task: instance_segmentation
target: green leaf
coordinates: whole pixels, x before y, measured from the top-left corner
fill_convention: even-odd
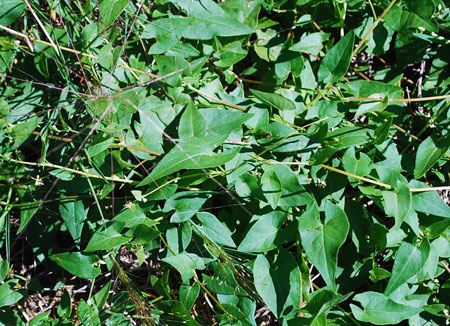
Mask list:
[[[429,254],[430,249],[430,245],[428,241],[424,240],[419,248],[408,242],[403,242],[397,252],[394,263],[392,274],[384,293],[388,296],[414,276],[423,268]]]
[[[267,171],[274,171],[281,183],[281,195],[278,202],[278,206],[282,207],[286,206],[290,207],[299,206],[303,206],[311,203],[314,201],[310,194],[306,190],[299,182],[298,176],[287,166],[283,165],[275,165],[270,167]]]
[[[94,266],[99,262],[99,258],[95,254],[90,254],[86,255],[79,252],[64,252],[66,253],[55,254],[50,256],[50,259],[55,262],[58,266],[62,267],[70,273],[78,277],[86,279],[93,279],[97,277],[101,272],[100,268]]]
[[[150,24],[158,26],[161,29],[167,31],[167,34],[173,34],[178,37],[182,37],[193,40],[208,40],[218,36],[226,37],[227,36],[234,36],[247,35],[253,33],[254,30],[234,19],[227,16],[213,16],[205,17],[193,16],[187,17],[175,16],[171,18],[165,18],[154,21]]]
[[[103,0],[100,4],[99,8],[100,14],[100,20],[104,27],[105,28],[109,26],[114,23],[114,22],[128,4],[129,0]]]
[[[99,312],[97,306],[93,305],[88,305],[84,299],[81,299],[77,307],[77,313],[78,317],[80,320],[82,325],[100,326],[101,321],[100,323]]]
[[[120,232],[122,228],[119,223],[115,223],[106,228],[106,230],[98,229],[91,238],[85,250],[87,252],[91,252],[101,250],[110,250],[122,244],[126,243],[131,240],[131,238],[121,235]]]
[[[417,151],[415,165],[414,174],[414,178],[418,179],[422,177],[443,155],[447,152],[450,146],[450,134],[445,137],[444,139],[438,140],[435,134],[426,138],[419,146]]]
[[[450,218],[450,208],[438,194],[434,191],[426,191],[422,192],[416,193],[412,195],[412,205],[413,209],[419,212],[432,215],[448,218]],[[413,181],[409,184],[411,188],[429,188],[429,186],[424,183]]]
[[[13,126],[11,133],[15,140],[15,146],[20,147],[25,140],[29,137],[43,119],[42,117],[40,118],[36,117],[32,117],[32,118],[26,120],[25,122],[19,123]]]
[[[187,282],[194,276],[195,270],[202,270],[206,268],[205,264],[212,260],[210,259],[202,258],[197,255],[192,253],[182,252],[182,253],[164,258],[161,260],[173,266],[180,273],[183,280]]]
[[[296,108],[295,103],[283,96],[275,93],[269,93],[256,90],[252,89],[250,89],[251,94],[252,94],[257,98],[267,105],[273,107],[274,107],[280,110],[295,110]]]
[[[278,318],[283,316],[288,318],[297,315],[301,302],[301,273],[297,263],[289,252],[282,248],[275,264],[271,265],[263,255],[258,255],[253,265],[253,271],[255,287],[258,293],[272,312]]]
[[[261,186],[263,194],[273,209],[276,208],[281,195],[281,183],[276,173],[272,170],[267,170],[261,178]]]
[[[168,0],[173,3],[182,9],[186,14],[196,16],[204,16],[202,17],[215,16],[226,15],[226,13],[222,10],[220,6],[211,0],[201,0],[197,1],[183,0]]]
[[[172,210],[176,210],[175,211],[171,218],[171,223],[180,223],[185,221],[189,219],[196,214],[196,213],[210,196],[210,193],[197,191],[199,192],[183,191],[185,192],[179,192],[174,195],[166,201],[163,211],[168,212]]]
[[[231,160],[238,152],[239,148],[228,150],[215,154],[211,151],[224,141],[223,136],[218,136],[216,137],[197,137],[188,139],[179,143],[172,150],[168,152],[153,170],[139,185],[142,186],[156,181],[161,178],[183,169],[204,169],[219,166]]]
[[[318,211],[306,211],[299,219],[299,228],[302,245],[309,259],[315,266],[328,286],[335,290],[337,289],[336,281],[337,257],[339,249],[345,241],[349,230],[349,223],[345,212],[339,207],[327,201],[325,207],[325,222],[321,223]]]
[[[93,296],[91,301],[100,309],[106,304],[112,284],[112,281],[110,281],[104,286]],[[87,302],[91,303],[90,301]]]
[[[362,177],[367,176],[370,172],[372,168],[371,160],[365,153],[360,153],[360,158],[358,159],[356,158],[355,147],[350,147],[345,153],[342,158],[342,161],[345,171]],[[353,177],[348,177],[349,181],[353,184],[359,182],[359,180]]]
[[[251,118],[253,116],[250,114],[237,111],[230,111],[221,109],[213,108],[203,109],[200,111],[207,124],[207,135],[215,137],[224,137],[224,139],[228,136],[230,132],[240,129],[243,123]]]
[[[60,201],[59,207],[59,211],[63,219],[66,226],[74,241],[77,246],[79,246],[81,240],[81,236],[85,220],[87,219],[87,215],[90,208],[85,206],[82,200],[70,199]]]
[[[187,310],[191,310],[200,292],[200,288],[199,284],[196,283],[192,285],[187,285],[183,284],[181,285],[179,290],[180,302],[184,305]]]
[[[210,265],[214,272],[214,276],[202,275],[208,288],[215,293],[223,295],[227,295],[234,296],[238,295],[242,296],[247,294],[241,287],[237,281],[234,275],[236,271],[226,263],[212,262]]]
[[[14,304],[24,297],[22,292],[15,289],[16,284],[18,283],[17,280],[8,280],[0,286],[0,307],[9,306]]]
[[[206,135],[206,123],[203,117],[200,113],[198,109],[191,103],[189,103],[186,108],[180,120],[178,132],[180,138],[202,137]]]
[[[227,228],[225,224],[221,223],[213,214],[205,212],[198,212],[196,215],[199,220],[202,224],[202,226],[200,226],[200,230],[211,240],[218,244],[224,245],[235,248],[236,246],[231,236],[231,231]]]
[[[16,21],[22,14],[23,13],[26,6],[26,5],[23,1],[19,0],[0,0],[0,24],[5,25],[9,25]]]
[[[379,102],[380,101],[373,102],[369,102],[361,104],[358,109],[355,115],[355,119],[362,115],[364,115],[371,112],[377,112],[382,111],[386,108],[389,103],[389,99],[386,95],[384,98],[378,94],[373,94],[368,97],[370,98],[383,98],[383,101]]]
[[[287,217],[286,213],[278,211],[273,211],[269,213],[261,216],[256,216],[252,217],[257,221],[249,230],[240,244],[238,248],[239,251],[250,252],[265,252],[276,248],[280,241],[276,238]]]
[[[407,216],[411,207],[412,197],[411,193],[407,184],[397,181],[397,189],[393,191],[383,191],[382,194],[384,201],[386,209],[385,211],[387,215],[393,216],[395,219],[395,223],[394,228],[399,228]]]
[[[392,300],[380,293],[370,291],[357,294],[354,298],[354,300],[361,303],[362,309],[355,305],[351,304],[350,306],[353,314],[359,321],[371,323],[377,325],[395,325],[400,323],[400,322],[421,312],[422,308],[396,302]]]
[[[326,83],[333,83],[339,80],[347,71],[349,67],[353,49],[355,36],[354,32],[350,31],[334,46],[330,49],[322,61],[319,68],[318,75],[318,81]]]
[[[315,32],[317,33],[312,33],[305,36],[301,38],[299,42],[292,45],[288,50],[294,51],[298,51],[300,52],[305,51],[312,54],[317,55],[323,47],[323,43],[329,38],[330,34],[329,33]]]
[[[61,297],[61,301],[57,308],[57,312],[59,317],[63,318],[67,318],[71,315],[72,309],[72,303],[71,298],[67,290],[64,290],[63,294]]]
[[[1,326],[24,326],[26,325],[21,319],[14,311],[14,310],[6,308],[2,308],[1,310],[0,308],[0,320]],[[30,321],[30,326],[32,326],[31,323]]]
[[[409,9],[417,7],[417,10],[410,11],[405,8],[401,8],[397,6],[392,7],[386,15],[384,19],[387,24],[394,30],[398,32],[406,29],[413,28],[421,27],[431,32],[438,32],[439,26],[435,20],[431,17],[422,17],[425,15],[417,13],[429,13],[430,11],[429,9],[423,10],[423,7],[427,7],[431,0],[419,1],[410,1]]]

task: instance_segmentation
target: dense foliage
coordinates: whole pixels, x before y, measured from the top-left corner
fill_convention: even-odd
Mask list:
[[[441,0],[232,0],[226,1],[194,0],[0,0],[0,247],[0,325],[235,325],[444,325],[450,323],[450,208],[448,204],[450,169],[450,7]]]

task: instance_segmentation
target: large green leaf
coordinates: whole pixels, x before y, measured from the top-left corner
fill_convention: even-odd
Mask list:
[[[428,241],[424,240],[419,248],[408,242],[403,242],[397,252],[394,263],[392,274],[384,293],[388,296],[414,276],[422,269],[428,257],[430,249],[430,245]]]
[[[129,0],[103,0],[100,4],[99,8],[100,14],[100,20],[104,26],[105,27],[107,27],[114,23],[114,22],[128,4]]]
[[[218,244],[227,246],[232,247],[236,247],[236,246],[231,236],[231,231],[212,214],[205,212],[198,212],[196,215],[199,220],[202,224],[200,228],[203,233],[211,240]]]
[[[337,289],[336,281],[337,257],[339,249],[346,239],[349,229],[349,223],[345,212],[339,207],[327,201],[325,208],[325,219],[323,223],[320,220],[319,212],[313,204],[299,219],[299,229],[301,237],[301,242],[309,259],[315,266],[328,286],[335,290]]]
[[[275,93],[269,93],[256,90],[250,88],[250,92],[257,98],[264,103],[269,106],[274,107],[280,110],[295,110],[296,108],[295,103],[283,96]]]
[[[378,325],[394,325],[398,324],[403,320],[413,316],[421,312],[421,308],[406,304],[399,303],[390,299],[383,294],[369,291],[369,292],[360,293],[354,297],[354,300],[360,303],[363,309],[362,309],[355,305],[351,304],[350,306],[353,314],[358,320]]]
[[[214,167],[221,165],[231,160],[238,152],[239,148],[224,151],[216,154],[211,151],[224,141],[224,136],[218,136],[216,137],[200,137],[190,138],[177,144],[170,152],[166,154],[163,158],[148,176],[139,184],[140,186],[148,184],[168,175],[183,169],[202,169]]]
[[[22,14],[26,6],[26,5],[23,1],[19,0],[0,0],[0,24],[5,25],[9,25],[14,22],[15,22],[18,17]]]
[[[430,136],[423,141],[419,146],[417,151],[415,164],[414,175],[416,179],[420,178],[442,157],[448,150],[450,146],[450,134],[443,139],[440,140],[439,141],[435,135]]]
[[[278,211],[271,211],[270,213],[260,216],[255,216],[252,218],[256,219],[256,223],[249,230],[240,244],[238,248],[239,251],[250,252],[265,252],[276,248],[280,241],[277,237],[282,225],[286,220],[288,214]]]
[[[436,191],[426,191],[422,192],[416,193],[412,195],[412,205],[413,209],[419,212],[432,215],[448,218],[450,218],[450,208],[444,201],[442,197],[438,195]],[[410,188],[430,188],[427,184],[420,182],[414,181],[410,181]]]
[[[322,61],[318,73],[318,80],[325,83],[333,83],[339,80],[347,71],[349,67],[354,44],[355,35],[353,31],[350,31],[334,46],[330,49]]]
[[[98,255],[90,254],[86,255],[79,252],[64,252],[66,253],[55,254],[49,257],[58,265],[66,270],[70,273],[78,277],[86,279],[93,279],[97,277],[101,272],[100,268],[95,266],[99,261]]]
[[[301,304],[302,289],[301,288],[301,273],[297,263],[290,253],[281,249],[275,264],[271,265],[267,259],[262,255],[258,255],[253,265],[253,271],[255,287],[258,293],[272,312],[278,317],[292,317],[297,314]]]
[[[161,29],[167,31],[167,34],[175,35],[178,37],[182,37],[193,40],[208,40],[218,36],[232,36],[247,35],[253,33],[254,30],[234,19],[227,16],[213,16],[205,17],[193,16],[187,17],[175,16],[171,18],[165,18],[157,20],[151,23],[151,25],[156,25]]]

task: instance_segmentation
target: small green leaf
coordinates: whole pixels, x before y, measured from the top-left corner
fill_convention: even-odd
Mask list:
[[[110,250],[114,248],[131,240],[131,238],[121,235],[120,232],[122,228],[118,223],[114,223],[105,230],[98,229],[91,238],[85,250],[87,252],[91,252],[101,250]]]
[[[62,318],[68,318],[70,315],[72,311],[72,303],[71,298],[67,290],[64,290],[63,294],[61,297],[61,301],[57,308],[58,317],[59,316]]]
[[[202,137],[206,135],[206,123],[203,117],[193,103],[189,103],[186,108],[180,120],[178,132],[180,138]]]
[[[180,223],[185,221],[191,218],[202,206],[205,202],[210,196],[210,193],[197,191],[199,192],[183,191],[185,192],[179,192],[177,193],[167,200],[163,210],[164,212],[168,212],[172,210],[176,210],[175,211],[171,218],[171,223]]]
[[[99,259],[96,255],[92,254],[85,255],[79,252],[64,252],[66,253],[55,254],[49,257],[58,265],[66,270],[70,273],[78,277],[86,279],[93,279],[97,277],[101,272],[100,268],[93,266],[98,263]]]
[[[92,298],[92,302],[100,309],[106,304],[112,284],[112,281],[110,281],[100,289]]]
[[[355,115],[355,119],[362,115],[364,115],[371,112],[377,112],[382,111],[386,108],[389,103],[389,98],[386,96],[383,98],[382,95],[378,94],[373,94],[368,97],[370,98],[382,98],[384,99],[380,103],[379,101],[373,102],[369,102],[361,104],[358,109]]]
[[[430,249],[430,245],[428,241],[424,240],[419,248],[408,242],[403,242],[397,252],[394,263],[392,274],[384,293],[388,296],[414,276],[423,268],[429,254]]]
[[[403,320],[413,316],[421,312],[421,308],[406,304],[402,304],[392,300],[380,293],[370,291],[357,294],[353,299],[358,302],[361,303],[362,309],[355,305],[351,304],[350,306],[353,314],[359,321],[371,323],[377,325],[394,325],[398,324]]]
[[[206,268],[205,264],[212,260],[210,259],[202,258],[197,255],[192,253],[182,252],[182,253],[164,258],[161,260],[171,265],[178,270],[181,275],[183,280],[187,282],[194,276],[195,270],[202,270]]]
[[[17,280],[8,280],[7,282],[3,283],[0,287],[0,307],[9,306],[14,304],[24,297],[22,292],[15,289],[13,288],[17,285]]]
[[[85,206],[82,200],[70,199],[68,200],[62,200],[59,205],[59,211],[63,219],[65,224],[76,244],[79,246],[81,240],[81,236],[84,222],[87,218],[89,208]]]
[[[187,310],[191,310],[200,292],[200,286],[196,283],[192,285],[187,285],[183,284],[181,285],[179,290],[180,302],[184,305]]]
[[[333,83],[339,80],[347,71],[349,67],[353,49],[355,36],[354,32],[350,31],[334,46],[330,49],[322,61],[318,73],[318,80],[325,83]]]
[[[287,166],[283,165],[275,165],[270,167],[270,170],[274,171],[281,183],[281,195],[277,205],[281,207],[286,206],[290,207],[299,206],[303,206],[311,203],[314,201],[310,194],[306,190],[299,182],[298,176]]]
[[[286,220],[287,216],[286,213],[278,211],[273,211],[269,213],[261,216],[255,216],[252,218],[256,219],[256,223],[249,230],[240,244],[238,248],[239,251],[250,252],[265,252],[276,248],[278,243],[277,235],[280,230],[282,225]]]
[[[268,201],[272,208],[275,209],[281,196],[281,183],[276,173],[272,170],[267,170],[261,178],[261,186],[263,194]]]
[[[274,107],[280,110],[295,110],[296,108],[295,103],[283,96],[275,93],[269,93],[256,90],[250,88],[250,92],[257,98],[264,103],[269,106]]]
[[[415,165],[414,174],[414,178],[418,179],[422,177],[443,155],[447,152],[450,146],[450,134],[445,137],[444,139],[438,140],[434,134],[424,140],[419,146],[417,151]]]
[[[308,257],[320,273],[326,284],[334,290],[337,288],[336,283],[337,257],[339,249],[345,241],[349,230],[349,223],[345,212],[339,207],[327,201],[325,208],[325,219],[324,223],[321,222],[317,210],[315,216],[310,216],[302,215],[299,219],[299,229],[301,237],[301,243]]]
[[[312,33],[305,36],[301,38],[299,42],[292,45],[288,50],[300,52],[305,51],[312,54],[317,55],[323,47],[323,43],[329,38],[330,34],[329,33],[315,32],[317,33]]]
[[[386,209],[386,214],[395,217],[395,223],[394,228],[399,228],[407,216],[411,207],[412,197],[411,193],[407,184],[397,181],[397,189],[393,191],[383,191],[382,194],[385,203]]]

